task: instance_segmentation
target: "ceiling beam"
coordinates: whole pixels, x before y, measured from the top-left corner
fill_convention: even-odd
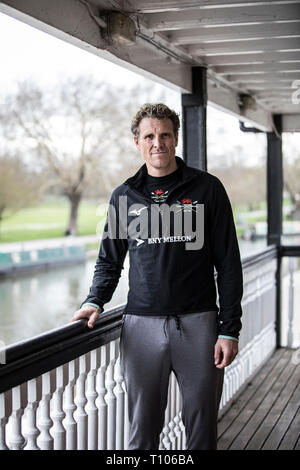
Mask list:
[[[293,81],[299,77],[299,72],[293,72],[289,71],[291,72],[281,73],[274,73],[270,72],[257,74],[257,77],[261,77],[266,80],[280,81],[280,79],[289,80]],[[249,74],[245,73],[246,74],[240,74],[228,75],[225,77],[228,82],[233,84],[234,83],[244,83],[245,81],[250,82],[254,79],[254,75],[250,73]]]
[[[252,41],[256,39],[260,39],[289,36],[300,37],[300,19],[294,22],[257,24],[240,26],[235,25],[223,27],[211,27],[207,28],[203,27],[186,30],[171,32],[168,36],[169,41],[176,45],[186,45],[195,44],[203,42],[215,42],[238,41],[250,39]]]
[[[213,68],[215,72],[221,75],[225,75],[230,74],[230,75],[239,74],[249,74],[247,73],[256,74],[262,74],[272,72],[283,74],[286,72],[295,73],[300,73],[300,60],[289,63],[281,63],[279,67],[278,62],[266,63],[261,63],[239,64],[230,65],[214,66]],[[280,71],[278,70],[280,66]]]
[[[255,3],[257,5],[262,4],[266,5],[270,4],[270,1],[254,0],[232,0],[228,1],[224,0],[189,0],[175,1],[169,0],[159,1],[137,0],[130,0],[130,4],[134,12],[150,13],[172,11],[179,11],[199,8],[205,9],[223,7],[231,8],[240,5],[248,6]],[[299,0],[283,0],[279,1],[272,1],[272,4],[295,4],[299,3]]]
[[[259,52],[239,54],[225,55],[205,56],[201,56],[205,64],[213,66],[217,66],[221,65],[225,66],[234,65],[250,64],[256,62],[271,63],[276,62],[280,62],[285,63],[291,61],[300,61],[300,43],[298,51],[277,51],[265,52],[263,51]]]
[[[266,52],[271,51],[294,50],[299,50],[300,46],[300,34],[296,37],[292,37],[280,38],[274,37],[263,39],[265,40],[260,39],[237,41],[219,42],[205,43],[199,40],[199,44],[187,46],[185,49],[188,53],[194,56],[209,55],[211,54],[216,55],[225,54],[232,55],[235,53],[243,53],[260,51],[264,51]]]
[[[255,22],[263,23],[268,22],[294,20],[300,17],[300,4],[282,4],[276,5],[254,4],[250,6],[238,6],[231,8],[197,9],[174,12],[170,11],[144,15],[144,20],[149,28],[154,31],[161,31],[197,28],[203,26],[218,26],[232,24],[245,24]]]

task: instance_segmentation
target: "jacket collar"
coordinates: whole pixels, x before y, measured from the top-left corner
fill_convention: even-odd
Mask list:
[[[145,162],[140,169],[131,177],[127,179],[124,183],[125,184],[134,188],[140,191],[144,184],[145,178],[147,174],[147,167]],[[176,162],[180,170],[181,184],[188,180],[196,176],[198,172],[194,168],[187,166],[185,162],[179,157],[175,155]]]

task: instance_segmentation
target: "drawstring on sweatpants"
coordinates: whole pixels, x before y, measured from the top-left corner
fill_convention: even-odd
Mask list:
[[[173,314],[166,316],[166,318],[164,324],[164,330],[165,336],[167,336],[166,331],[166,323],[169,318],[172,317],[175,319],[176,325],[177,330],[179,330],[181,336],[181,331],[182,331],[181,327],[181,323],[180,318],[177,314]]]

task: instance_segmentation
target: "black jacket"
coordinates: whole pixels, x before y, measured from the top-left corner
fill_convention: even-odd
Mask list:
[[[183,222],[182,236],[174,235],[174,220],[170,214],[170,234],[158,233],[155,237],[151,231],[151,217],[160,206],[144,195],[142,190],[147,168],[145,163],[135,175],[116,188],[111,195],[110,203],[91,288],[88,296],[81,305],[87,302],[97,304],[102,312],[104,303],[109,302],[117,286],[127,251],[129,251],[129,291],[125,312],[140,315],[165,315],[184,314],[212,310],[219,312],[218,334],[238,338],[241,326],[243,283],[241,262],[231,205],[224,187],[220,180],[210,173],[189,167],[180,158],[175,157],[180,170],[180,182],[169,194],[164,204],[177,209],[182,218],[188,211],[193,219],[192,233],[203,232],[198,238],[199,249],[186,249],[187,245],[197,239],[185,235]],[[217,290],[214,273],[215,267],[217,275]],[[143,233],[137,233],[143,224]],[[145,223],[137,224],[138,220]]]

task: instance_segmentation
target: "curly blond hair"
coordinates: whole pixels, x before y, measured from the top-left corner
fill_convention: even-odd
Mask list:
[[[177,135],[178,131],[180,127],[180,122],[178,114],[163,103],[152,104],[147,102],[146,104],[142,105],[134,117],[131,122],[131,130],[134,136],[138,138],[139,136],[139,125],[142,119],[147,117],[148,118],[154,118],[162,120],[163,119],[170,119],[173,125],[174,135]]]

